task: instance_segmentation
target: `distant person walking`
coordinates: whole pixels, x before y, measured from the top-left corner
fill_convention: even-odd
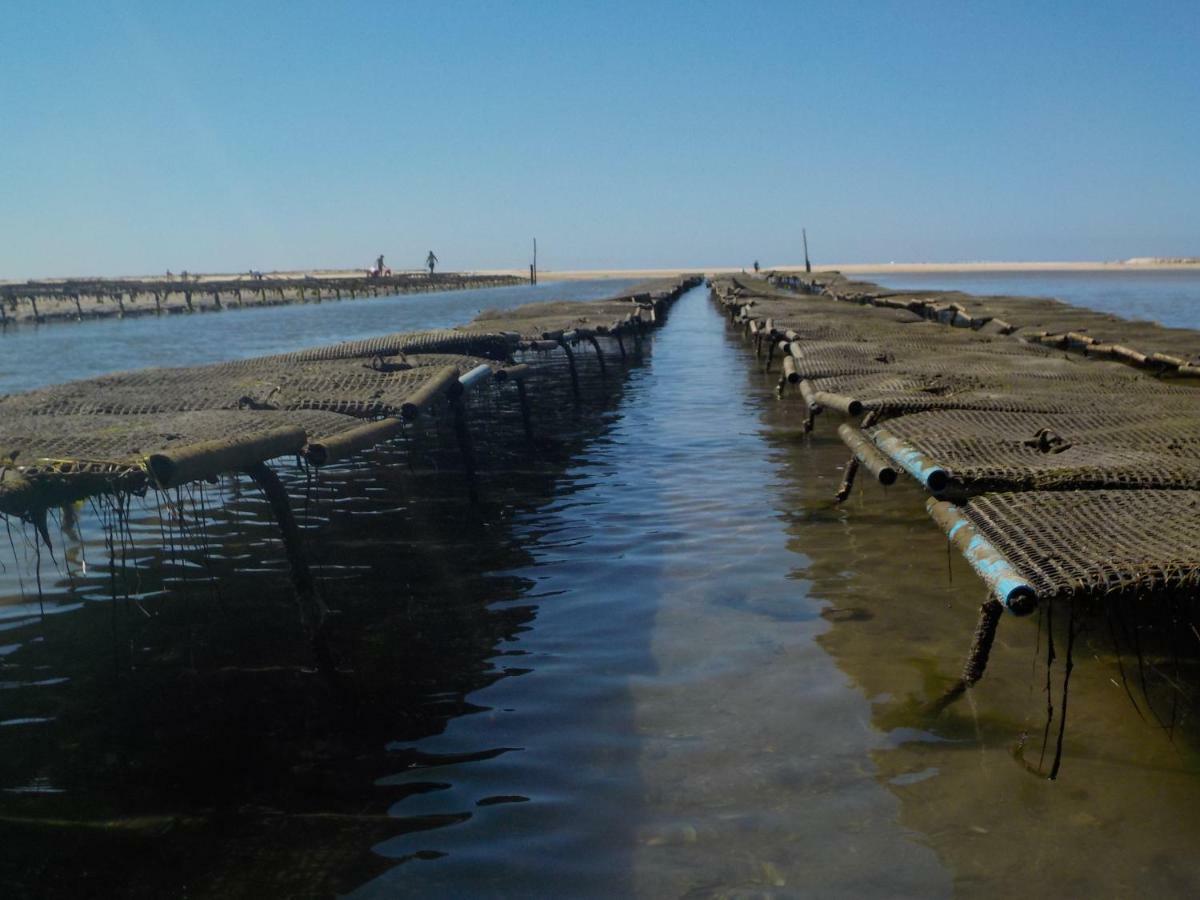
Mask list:
[[[439,260],[432,250],[430,250],[426,259],[426,264],[428,267],[430,276],[433,276],[435,267]]]

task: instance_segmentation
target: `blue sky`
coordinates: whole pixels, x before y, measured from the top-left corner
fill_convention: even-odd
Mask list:
[[[450,269],[525,265],[533,235],[549,268],[777,264],[798,260],[800,228],[806,225],[817,262],[1104,259],[1146,255],[1200,255],[1200,3],[727,3],[122,3],[88,2],[6,3],[0,11],[0,277],[366,265],[381,251],[394,266],[418,266],[431,247]]]

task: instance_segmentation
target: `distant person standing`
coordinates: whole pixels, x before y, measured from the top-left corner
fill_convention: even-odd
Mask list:
[[[426,257],[426,264],[428,267],[430,276],[433,277],[435,266],[439,261],[437,257],[431,249]]]
[[[377,259],[376,264],[375,274],[378,276],[382,276],[384,271],[384,255],[380,254]]]

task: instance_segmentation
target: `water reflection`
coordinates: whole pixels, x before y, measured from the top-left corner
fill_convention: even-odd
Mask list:
[[[531,671],[521,640],[547,598],[523,571],[531,566],[530,540],[553,546],[558,536],[513,532],[513,519],[552,502],[568,503],[576,487],[561,476],[608,427],[622,386],[584,363],[584,400],[576,404],[566,388],[535,392],[536,447],[527,445],[511,390],[482,400],[472,412],[482,503],[468,504],[465,475],[449,421],[436,423],[311,481],[298,469],[287,474],[322,591],[338,612],[332,640],[338,677],[318,674],[289,589],[286,562],[263,499],[238,480],[181,493],[158,506],[135,507],[124,525],[108,506],[98,506],[71,547],[70,577],[63,556],[42,560],[46,615],[40,615],[29,569],[4,573],[9,590],[23,577],[27,599],[8,603],[0,684],[0,830],[6,843],[0,881],[30,895],[171,894],[324,896],[351,888],[407,859],[437,857],[415,836],[477,818],[500,821],[534,790],[466,790],[445,774],[508,752],[507,743],[488,740],[447,751],[421,743],[463,717],[494,721],[507,712],[479,698],[484,689]],[[439,794],[438,811],[416,809],[427,792]],[[109,572],[103,518],[119,565]],[[13,546],[35,546],[18,531]],[[81,553],[94,561],[85,573]]]
[[[751,391],[745,356],[702,291],[683,298],[656,339],[649,365],[633,375],[611,426],[565,475],[575,494],[513,524],[540,537],[530,543],[534,566],[513,573],[536,580],[542,600],[534,629],[521,637],[531,674],[492,685],[472,698],[511,712],[494,720],[471,715],[451,722],[445,734],[419,744],[428,752],[457,752],[466,747],[520,747],[483,762],[436,771],[465,796],[435,791],[403,800],[396,815],[466,812],[470,796],[517,793],[531,800],[508,808],[505,820],[467,819],[450,828],[389,841],[382,849],[411,860],[355,893],[362,898],[405,892],[436,895],[703,896],[848,893],[945,895],[950,879],[918,837],[898,823],[899,802],[879,781],[868,751],[882,742],[870,726],[870,708],[813,639],[828,628],[797,572],[808,560],[793,550],[773,500],[782,486],[758,419],[770,393]],[[425,772],[391,779],[398,785],[426,778]]]
[[[1147,893],[1190,894],[1200,882],[1200,866],[1189,849],[1200,830],[1200,767],[1192,724],[1180,725],[1172,737],[1134,708],[1127,697],[1103,615],[1095,618],[1076,641],[1062,781],[1055,783],[1030,773],[1014,755],[1021,743],[1025,760],[1038,763],[1045,720],[1045,623],[1008,617],[1002,622],[985,679],[964,699],[934,720],[926,710],[958,674],[984,593],[982,585],[923,512],[924,496],[907,481],[886,489],[863,481],[842,510],[829,502],[848,454],[827,422],[810,437],[798,440],[792,431],[794,414],[778,404],[764,406],[764,420],[781,472],[780,508],[787,517],[791,547],[809,557],[803,573],[833,626],[817,638],[871,705],[870,722],[886,736],[870,753],[879,779],[901,802],[901,822],[918,833],[954,874],[954,891],[975,896],[1009,896],[1021,885],[1037,884],[1038,894],[1115,896]],[[1060,705],[1062,659],[1054,676],[1054,704]]]

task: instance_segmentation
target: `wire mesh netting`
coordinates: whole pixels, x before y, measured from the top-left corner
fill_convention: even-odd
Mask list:
[[[1048,413],[947,410],[901,416],[873,429],[873,437],[882,442],[897,441],[928,458],[931,463],[944,469],[954,485],[971,491],[1024,490],[1072,488],[1200,488],[1200,417],[1190,413],[1158,414],[1131,410],[1126,416],[1111,412],[1082,415]]]
[[[776,289],[766,282],[735,279],[717,281],[713,292],[737,319],[754,323],[761,357],[787,355],[809,400],[846,412],[874,413],[867,430],[885,456],[935,490],[974,496],[962,509],[987,539],[1044,595],[1193,589],[1200,569],[1200,546],[1192,537],[1200,487],[1200,392],[1186,379],[1164,380],[1171,360],[1187,360],[1200,350],[1200,335],[1036,299],[976,297],[945,292],[898,293],[827,277],[813,281],[816,295]],[[1138,347],[1140,352],[1081,355],[1096,340]],[[1151,351],[1166,355],[1165,369],[1146,357]],[[763,350],[763,342],[789,341],[789,347]]]
[[[392,335],[207,366],[147,369],[72,382],[0,398],[0,512],[29,516],[32,504],[62,500],[68,483],[85,492],[141,488],[146,482],[147,460],[158,453],[205,452],[212,443],[213,465],[234,465],[226,451],[231,443],[243,449],[238,459],[261,459],[302,449],[306,439],[324,441],[359,428],[365,420],[409,415],[407,407],[427,403],[459,376],[483,365],[495,370],[511,363],[523,341],[541,340],[547,327],[588,325],[596,331],[618,332],[641,320],[646,303],[653,307],[679,295],[692,281],[681,279],[659,284],[656,292],[612,300],[541,303],[502,312],[487,312],[466,328]],[[376,439],[355,430],[355,447]],[[271,440],[289,428],[290,440]]]
[[[972,499],[959,507],[972,523],[1037,590],[1040,597],[1151,593],[1157,591],[1192,593],[1200,586],[1200,554],[1195,536],[1197,517],[1200,512],[1200,492],[1172,490],[1084,490],[1053,492],[1033,491],[986,494]]]

